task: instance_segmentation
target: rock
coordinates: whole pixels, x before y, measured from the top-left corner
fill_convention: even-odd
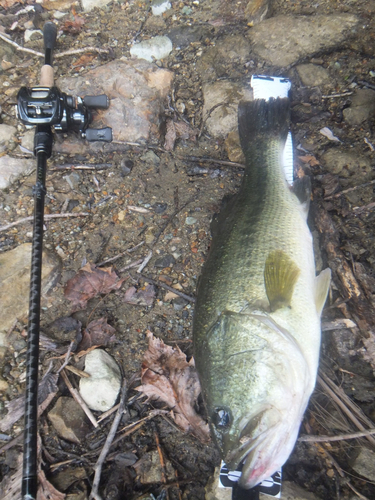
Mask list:
[[[350,30],[354,30],[358,23],[358,18],[349,14],[336,14],[334,15],[299,16],[278,16],[267,19],[256,25],[249,33],[249,37],[253,45],[253,50],[256,55],[276,67],[284,67],[292,64],[303,58],[310,57],[317,53],[327,51],[342,46],[347,40],[350,35]]]
[[[149,150],[139,158],[149,164],[153,164],[154,166],[158,166],[160,163],[160,159],[152,150]]]
[[[185,222],[186,225],[194,225],[197,221],[198,220],[194,217],[186,217]]]
[[[0,392],[4,392],[8,389],[9,385],[4,379],[0,378]]]
[[[169,55],[172,50],[172,41],[166,36],[157,36],[152,38],[135,44],[130,48],[130,52],[131,56],[151,62],[155,59],[157,60],[161,60],[165,58]]]
[[[341,177],[348,178],[352,176],[361,176],[365,178],[371,173],[372,169],[371,164],[368,158],[360,155],[355,152],[347,151],[341,151],[336,148],[331,148],[322,155],[321,159],[324,166],[331,174],[339,175]]]
[[[89,374],[90,378],[81,378],[79,388],[82,397],[86,403],[91,409],[103,412],[113,408],[119,393],[122,379],[120,370],[114,359],[105,351],[101,349],[95,349],[85,356],[85,372]]]
[[[177,262],[173,256],[174,255],[167,254],[159,258],[155,261],[154,267],[160,268],[171,267]]]
[[[82,2],[81,2],[83,10],[87,12],[90,11],[96,7],[99,8],[101,8],[107,5],[112,0],[82,0]]]
[[[50,478],[52,485],[60,491],[65,491],[74,483],[81,479],[87,479],[87,473],[84,467],[74,466],[76,467],[68,467],[58,471],[53,474]]]
[[[0,332],[9,330],[17,317],[21,321],[26,321],[28,313],[30,280],[31,250],[32,246],[30,243],[26,243],[0,255]],[[61,263],[57,256],[49,252],[43,251],[42,282],[42,293],[45,297],[58,280],[61,267]],[[0,339],[0,345],[5,345]]]
[[[282,500],[320,500],[320,498],[311,492],[305,490],[296,484],[290,481],[283,481],[282,486]],[[260,500],[265,500],[270,498],[266,495],[260,495]]]
[[[9,141],[13,140],[15,139],[15,135],[17,131],[16,127],[4,124],[0,124],[0,153],[6,150],[8,146]]]
[[[144,142],[159,140],[160,136],[161,115],[160,110],[163,105],[163,101],[170,91],[173,75],[171,71],[159,68],[155,65],[145,61],[135,60],[116,60],[94,69],[77,77],[66,77],[58,79],[56,84],[68,94],[77,96],[107,94],[110,99],[110,108],[98,112],[98,120],[91,126],[98,127],[108,126],[113,128],[113,137],[115,141]],[[103,148],[103,143],[85,143],[80,139],[71,134],[67,140],[57,135],[53,151],[82,154],[88,151],[97,151]],[[111,144],[106,144],[106,148],[110,150]]]
[[[189,302],[185,299],[182,297],[178,296],[178,297],[172,299],[173,306],[174,310],[179,311],[183,310]]]
[[[34,148],[34,144],[35,130],[34,128],[26,131],[23,136],[21,140],[21,145],[22,147],[27,149],[28,150],[33,154]]]
[[[235,162],[245,164],[245,158],[240,144],[240,140],[238,130],[232,130],[228,135],[224,143],[225,147],[229,160]]]
[[[343,110],[343,115],[346,122],[353,126],[359,125],[365,121],[373,115],[375,111],[375,91],[368,89],[358,89],[355,94],[352,100],[351,106]]]
[[[249,87],[245,87],[233,82],[225,81],[219,81],[214,83],[207,83],[202,86],[204,101],[203,116],[206,121],[206,126],[209,133],[214,137],[221,137],[225,136],[231,131],[237,129],[238,104],[241,99],[252,100],[252,91]],[[217,106],[214,110],[214,106]]]
[[[171,3],[167,0],[154,0],[151,2],[151,6],[152,14],[155,16],[159,16],[171,8]]]
[[[351,465],[354,470],[359,474],[364,477],[365,477],[371,481],[375,481],[375,452],[365,447],[362,447],[359,453],[352,463]]]
[[[180,25],[177,27],[172,28],[166,33],[172,42],[174,47],[181,49],[186,48],[191,43],[200,41],[206,38],[210,35],[210,28],[202,25],[194,26],[184,25]]]
[[[330,83],[331,79],[330,78],[329,73],[326,69],[321,66],[314,64],[304,64],[296,66],[296,68],[303,85],[312,87],[324,85]]]
[[[250,26],[261,22],[266,16],[268,12],[269,6],[269,0],[250,0],[247,4],[244,13],[245,18]]]
[[[248,61],[250,52],[250,43],[246,37],[238,34],[228,35],[220,39],[215,46],[210,47],[205,50],[201,58],[198,59],[196,65],[198,71],[203,81],[207,82],[217,80],[217,79],[226,75],[230,69],[230,64],[235,64],[242,65]]]
[[[60,397],[54,407],[48,413],[48,417],[59,436],[66,440],[79,444],[84,440],[86,435],[90,429],[90,424],[86,415],[78,403],[73,398],[67,397]]]
[[[15,180],[22,175],[29,175],[36,168],[36,164],[35,159],[31,159],[13,158],[9,156],[5,155],[5,156],[0,157],[0,189],[5,189]]]

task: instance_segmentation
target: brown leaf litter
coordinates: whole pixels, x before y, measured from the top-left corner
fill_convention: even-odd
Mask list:
[[[162,401],[173,409],[173,417],[176,423],[186,432],[192,432],[201,440],[205,442],[209,441],[209,430],[208,425],[196,412],[194,408],[201,389],[193,358],[188,362],[185,355],[178,347],[174,348],[165,344],[162,340],[154,337],[152,332],[148,331],[149,347],[145,354],[142,366],[141,386],[135,389],[144,393],[149,399]]]
[[[64,293],[65,297],[72,302],[74,310],[77,310],[86,308],[88,300],[100,294],[107,294],[114,290],[118,290],[122,285],[126,278],[119,278],[112,267],[104,268],[97,268],[94,264],[88,263],[80,269],[76,275],[67,282]]]

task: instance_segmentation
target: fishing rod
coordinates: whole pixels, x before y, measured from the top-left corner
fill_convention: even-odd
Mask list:
[[[38,462],[37,455],[38,381],[40,316],[44,206],[46,190],[45,184],[47,164],[47,159],[52,155],[53,132],[67,132],[73,130],[88,141],[99,141],[110,142],[112,138],[112,129],[108,127],[101,129],[87,128],[92,120],[91,108],[107,109],[110,101],[106,95],[79,97],[75,98],[64,93],[54,86],[53,59],[53,51],[57,36],[57,26],[52,22],[46,22],[43,31],[45,54],[45,62],[41,70],[40,84],[32,88],[22,87],[18,93],[17,112],[18,118],[26,125],[36,126],[34,141],[34,152],[37,162],[36,183],[33,189],[34,195],[34,220],[32,246],[29,310],[27,344],[24,443],[22,486],[22,500],[36,500],[38,485]]]

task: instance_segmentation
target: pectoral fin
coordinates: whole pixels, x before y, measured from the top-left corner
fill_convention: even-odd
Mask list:
[[[331,275],[331,271],[328,267],[320,273],[315,279],[315,299],[316,309],[319,315],[320,315],[324,306],[326,300],[330,285]]]
[[[264,277],[266,292],[270,305],[271,311],[274,311],[282,307],[290,306],[293,293],[296,282],[300,273],[300,270],[290,257],[284,252],[280,250],[271,251],[266,260],[264,272]]]

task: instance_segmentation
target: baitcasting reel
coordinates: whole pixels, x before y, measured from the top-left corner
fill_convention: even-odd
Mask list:
[[[112,129],[108,127],[101,129],[87,128],[92,120],[92,116],[91,109],[107,109],[109,106],[109,100],[107,96],[103,94],[98,96],[85,96],[82,100],[80,97],[76,98],[60,91],[57,87],[38,86],[32,88],[22,87],[18,94],[18,100],[17,111],[19,119],[26,125],[46,125],[53,126],[55,132],[62,133],[67,132],[72,130],[79,133],[82,137],[89,141],[97,141],[112,142]]]

